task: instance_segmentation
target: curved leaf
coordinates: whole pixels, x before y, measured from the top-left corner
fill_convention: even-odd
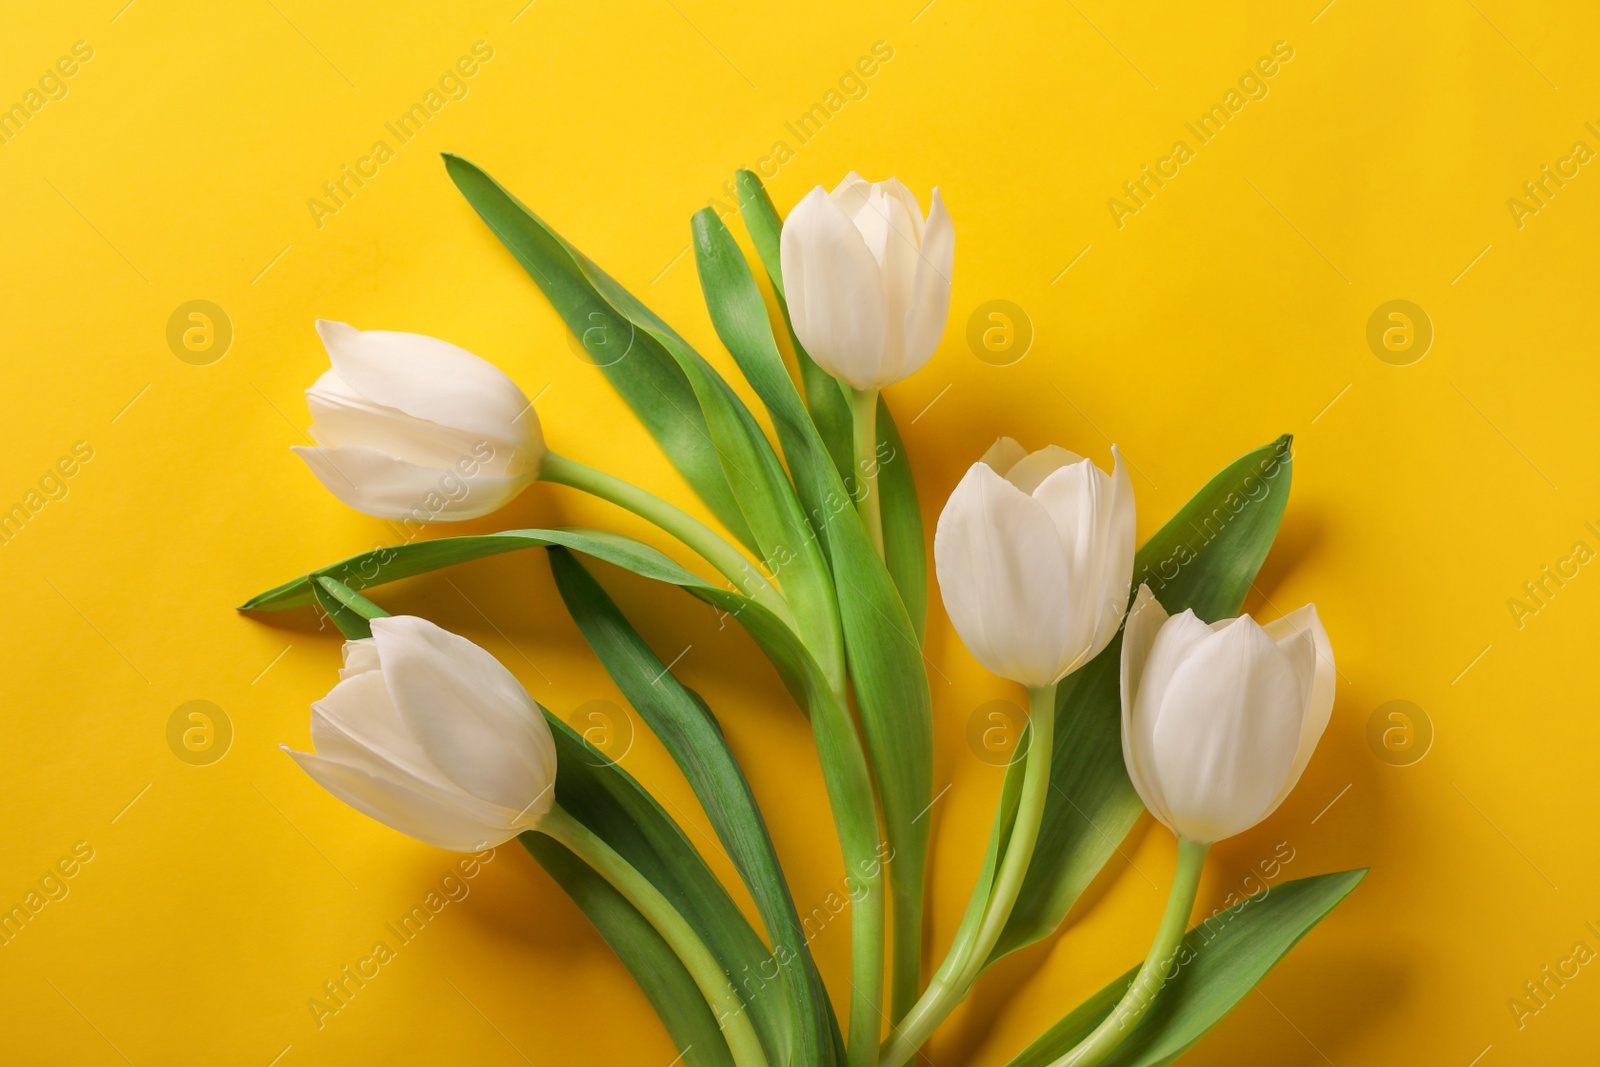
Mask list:
[[[469,161],[446,154],[449,175],[488,224],[527,269],[581,339],[588,329],[614,347],[624,344],[625,355],[601,359],[603,370],[710,508],[777,574],[807,645],[829,677],[842,677],[844,669],[831,578],[784,471],[749,410],[716,371],[658,316]]]
[[[886,564],[899,592],[919,643],[924,640],[928,605],[928,578],[925,534],[919,500],[907,450],[884,399],[880,394],[876,424],[878,442],[879,486]]]
[[[369,620],[385,616],[386,612],[335,579],[324,576],[318,578],[310,587],[317,604],[335,625],[347,641],[373,637]]]
[[[754,538],[728,482],[708,428],[685,374],[654,337],[641,331],[598,292],[596,278],[616,287],[614,281],[477,166],[459,156],[444,154],[448,175],[478,214],[535,281],[601,370],[656,440],[668,458],[710,510],[747,547],[755,548]]]
[[[725,740],[715,716],[697,694],[683,686],[641,638],[599,584],[565,548],[550,547],[549,556],[557,587],[575,622],[622,693],[660,739],[689,782],[759,910],[773,948],[770,979],[780,979],[788,994],[794,1044],[787,1058],[806,1064],[831,1063],[837,1026],[773,845],[748,783]]]
[[[771,1063],[786,1063],[791,1036],[782,984],[762,976],[773,969],[773,953],[765,946],[678,825],[635,779],[557,718],[545,710],[557,750],[556,802],[603,840],[655,886],[692,927],[720,963],[749,1014]],[[675,1024],[695,1023],[693,1012]],[[632,968],[631,954],[622,957]]]
[[[496,534],[447,537],[375,549],[335,563],[256,596],[239,607],[239,611],[272,611],[304,606],[313,602],[311,583],[319,576],[331,576],[354,591],[501,553],[536,547],[562,546],[614,564],[642,576],[678,585],[721,589],[692,574],[655,548],[621,535],[605,531],[577,528],[507,530]],[[734,594],[742,604],[744,597]]]
[[[688,571],[654,548],[615,533],[568,528],[503,531],[495,534],[448,537],[373,550],[350,557],[256,596],[240,607],[239,611],[276,611],[313,604],[312,582],[321,576],[333,576],[354,589],[362,589],[462,563],[519,550],[558,545],[616,565],[641,576],[674,585],[736,619],[759,644],[802,709],[812,708],[817,694],[831,692],[829,683],[807,648],[784,622],[758,603],[727,587],[715,585]]]
[[[583,912],[632,975],[662,1021],[687,1067],[735,1067],[732,1055],[709,1006],[686,968],[648,921],[620,893],[570,851],[550,837],[531,831],[520,834],[521,843]]]
[[[664,325],[657,334],[689,378],[761,552],[764,564],[777,578],[794,615],[797,631],[824,672],[839,687],[844,678],[843,640],[833,578],[821,544],[809,523],[787,474],[751,413],[717,372]]]
[[[917,821],[932,800],[932,742],[931,701],[919,640],[893,580],[872,544],[833,462],[783,363],[763,301],[742,251],[713,211],[705,208],[694,217],[694,246],[702,285],[715,329],[770,414],[799,495],[822,534],[832,565],[854,692],[894,859],[889,869],[894,902],[896,1000],[909,1006],[918,984],[928,823]]]
[[[1125,1041],[1103,1061],[1104,1067],[1159,1067],[1178,1058],[1210,1030],[1282,957],[1361,881],[1367,871],[1359,869],[1287,882],[1268,889],[1201,923],[1187,934],[1178,956],[1180,971],[1163,986],[1150,1008]],[[1087,1000],[1009,1062],[1007,1067],[1045,1067],[1070,1050],[1109,1014],[1138,971],[1134,967]]]
[[[853,417],[846,387],[823,371],[809,356],[793,331],[781,272],[780,253],[782,221],[758,176],[750,170],[739,170],[736,181],[743,220],[775,292],[797,362],[809,414],[845,486],[853,489],[855,480]],[[925,631],[928,593],[926,551],[920,506],[905,449],[886,401],[880,397],[877,419],[880,464],[879,487],[887,566],[898,588],[920,644]]]

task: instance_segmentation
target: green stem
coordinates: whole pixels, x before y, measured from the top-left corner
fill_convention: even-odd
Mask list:
[[[658,932],[683,963],[704,996],[726,1038],[737,1067],[766,1067],[768,1062],[750,1018],[720,963],[686,920],[661,892],[610,846],[557,804],[539,823],[537,828],[573,852],[617,889]]]
[[[916,866],[909,857],[897,856],[898,862],[890,872],[889,889],[892,899],[892,933],[890,957],[891,1003],[890,1022],[899,1020],[912,1008],[921,990],[922,934],[924,919],[924,883],[916,875]]]
[[[550,451],[544,457],[540,470],[540,480],[572,487],[608,501],[636,514],[672,535],[699,554],[732,582],[738,590],[764,606],[792,627],[793,619],[786,600],[749,559],[709,527],[674,505],[626,481]]]
[[[848,1067],[876,1067],[882,1029],[885,950],[885,899],[883,865],[893,858],[881,855],[878,817],[870,772],[860,738],[842,695],[826,690],[812,694],[808,709],[846,869],[846,879],[851,902],[851,999],[846,1050]]]
[[[964,926],[924,994],[896,1027],[896,1034],[885,1046],[880,1062],[883,1067],[899,1067],[910,1059],[964,997],[982,969],[1008,921],[1032,857],[1048,793],[1052,759],[1056,684],[1030,688],[1029,745],[1017,813],[979,922]]]
[[[1074,1048],[1052,1063],[1049,1067],[1095,1067],[1126,1039],[1149,1008],[1165,982],[1172,977],[1169,971],[1182,940],[1195,899],[1209,844],[1179,838],[1177,867],[1163,918],[1145,961],[1129,987],[1109,1016]]]
[[[878,465],[876,457],[876,419],[879,391],[875,389],[860,390],[852,389],[852,398],[856,476],[865,482],[865,492],[856,505],[880,559],[885,553],[878,485]]]

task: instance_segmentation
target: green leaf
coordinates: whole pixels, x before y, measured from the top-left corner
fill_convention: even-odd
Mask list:
[[[617,391],[623,397],[697,495],[737,539],[753,549],[755,541],[726,476],[710,432],[686,375],[653,335],[642,330],[601,293],[601,287],[619,288],[615,282],[478,167],[461,157],[444,154],[448,174],[477,213],[529,273]]]
[[[735,176],[743,220],[772,285],[796,357],[807,407],[814,424],[846,487],[853,491],[856,484],[851,406],[846,387],[823,371],[807,354],[792,328],[781,270],[780,254],[782,221],[757,174],[741,169]],[[887,563],[920,643],[925,632],[927,605],[927,570],[925,541],[919,502],[905,449],[886,402],[880,397],[877,418],[880,460],[879,487]]]
[[[1143,808],[1125,771],[1120,738],[1120,674],[1121,634],[1095,660],[1069,677],[1058,687],[1056,734],[1048,798],[1035,852],[1013,911],[989,962],[1051,934],[1130,830]],[[1191,609],[1209,622],[1237,614],[1272,543],[1286,505],[1291,479],[1290,437],[1285,436],[1236,460],[1211,480],[1136,553],[1134,584],[1147,583],[1169,614]],[[1007,775],[1020,774],[1020,765],[1012,765]]]
[[[874,548],[777,348],[765,305],[743,253],[714,211],[705,208],[694,216],[694,245],[702,286],[716,331],[769,412],[799,495],[814,522],[820,526],[831,562],[857,705],[894,858],[889,868],[894,900],[897,989],[904,990],[917,983],[928,824],[917,820],[932,800],[932,745],[931,702],[919,639],[892,578]]]
[[[318,604],[335,624],[347,640],[372,638],[369,620],[386,617],[388,613],[338,580],[327,576],[319,576],[310,586]]]
[[[797,631],[827,676],[841,686],[845,670],[839,612],[834,583],[823,548],[809,523],[783,467],[751,413],[723,379],[702,358],[664,326],[658,335],[688,376],[746,516],[768,568],[777,577],[795,618]]]
[[[1198,925],[1186,935],[1178,957],[1181,964],[1178,974],[1164,985],[1148,1012],[1123,1043],[1103,1063],[1105,1067],[1159,1067],[1178,1058],[1208,1032],[1289,950],[1364,878],[1365,869],[1316,876],[1271,887]],[[1007,1067],[1044,1067],[1070,1050],[1108,1015],[1137,972],[1136,966],[1095,994],[1010,1061]]]
[[[786,292],[781,270],[781,242],[782,220],[758,175],[746,168],[736,171],[735,179],[742,218],[778,298],[786,304]]]
[[[314,602],[310,584],[320,576],[333,576],[355,588],[366,588],[458,564],[518,550],[558,545],[613,564],[641,576],[679,587],[737,620],[763,649],[803,709],[813,707],[815,695],[831,692],[828,680],[807,649],[789,627],[761,605],[728,588],[712,584],[686,570],[659,551],[620,535],[602,531],[569,528],[502,531],[494,534],[442,538],[377,549],[348,558],[258,595],[237,609],[243,611],[274,611],[307,606]]]
[[[1212,478],[1139,552],[1135,563],[1134,584],[1147,584],[1169,613],[1191,608],[1202,620],[1210,622],[1237,614],[1272,543],[1288,500],[1292,470],[1292,436],[1284,435],[1273,443],[1246,454]]]
[[[804,641],[829,677],[843,677],[844,666],[831,578],[784,471],[751,413],[724,380],[668,325],[473,164],[446,154],[447,170],[468,200],[525,267],[585,344],[597,337],[622,353],[602,368],[712,511],[774,571],[783,570],[782,584]]]
[[[566,528],[503,531],[496,534],[439,538],[377,549],[342,560],[254,597],[240,607],[239,611],[273,611],[309,605],[313,601],[312,584],[318,577],[332,577],[355,591],[505,552],[537,547],[562,546],[620,566],[641,576],[675,584],[720,589],[695,576],[658,550],[632,539],[606,531]]]
[[[629,971],[661,1019],[687,1067],[734,1067],[733,1059],[712,1012],[688,971],[648,921],[613,887],[564,846],[545,835],[530,831],[519,836],[523,845],[578,906]]]
[[[707,228],[703,212],[694,218],[694,241],[703,287],[710,269],[747,284],[733,289],[737,301],[723,307],[707,289],[713,324],[772,415],[801,496],[775,491],[779,478],[788,491],[787,477],[742,402],[737,408],[753,445],[760,439],[759,460],[773,468],[773,504],[784,506],[783,523],[765,527],[781,538],[775,546],[754,514],[751,523],[787,596],[801,589],[806,600],[792,600],[798,628],[827,685],[806,685],[802,698],[808,713],[851,886],[851,968],[850,1049],[877,1045],[882,1016],[883,933],[882,844],[890,841],[895,876],[922,872],[922,849],[899,848],[893,828],[880,833],[871,773],[845,697],[845,652],[853,674],[860,647],[851,623],[854,608],[835,597],[835,577],[844,577],[849,558],[835,554],[831,570],[823,553],[834,547],[833,524],[812,505],[818,470],[838,478],[831,461],[802,446],[817,440],[766,326],[766,312],[744,259],[720,222]],[[729,389],[720,378],[699,387],[699,356],[681,364],[690,377],[715,435],[727,421],[712,402]],[[764,336],[770,351],[752,361],[741,358],[747,351],[729,336],[756,342]],[[894,910],[897,918],[920,917],[920,887],[914,900]],[[717,438],[726,459],[743,441],[730,432]],[[806,619],[805,603],[820,609],[826,599],[827,613]],[[839,509],[850,510],[849,499],[835,493]],[[809,523],[799,506],[801,498],[811,512]],[[774,409],[774,394],[788,402]],[[826,582],[826,592],[813,586],[813,581]],[[862,540],[867,535],[850,514]],[[727,243],[714,243],[718,233]]]
[[[624,858],[660,892],[688,922],[720,963],[745,1005],[771,1063],[784,1063],[793,1038],[782,984],[769,977],[778,964],[678,825],[635,779],[548,711],[544,712],[557,749],[556,802]]]
[[[332,587],[346,588],[329,578],[326,585],[322,579],[310,586],[317,605],[335,625],[346,640],[354,640],[372,637],[370,625],[367,619],[342,602]]]
[[[667,749],[690,784],[762,916],[775,959],[785,964],[773,970],[787,991],[795,1045],[787,1054],[795,1062],[807,1064],[832,1063],[836,1023],[791,895],[769,835],[747,781],[726,742],[715,716],[698,695],[682,685],[645,643],[594,578],[564,548],[552,547],[548,555],[559,592],[578,626],[616,684]]]
[[[925,534],[919,500],[906,448],[885,401],[880,395],[876,424],[878,440],[879,489],[886,562],[913,626],[919,645],[924,639],[928,604],[928,582]]]

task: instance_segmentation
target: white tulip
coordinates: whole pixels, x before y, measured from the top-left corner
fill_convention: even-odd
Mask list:
[[[384,331],[361,331],[343,323],[319,320],[316,326],[333,365],[306,393],[316,447],[294,447],[320,481],[346,505],[374,517],[425,522],[463,520],[487,515],[505,505],[536,479],[546,451],[538,419],[525,395],[510,378],[487,361],[448,342],[418,334]]]
[[[1101,652],[1117,631],[1128,602],[1135,548],[1135,508],[1130,480],[1120,455],[1113,445],[1114,472],[1109,476],[1089,461],[1054,445],[1028,455],[1014,439],[1002,438],[962,478],[938,520],[934,542],[937,576],[948,615],[963,641],[981,663],[995,673],[1033,687],[1054,683]]]
[[[341,680],[324,699],[312,705],[311,732],[314,754],[285,749],[312,778],[341,800],[378,821],[426,843],[451,851],[477,851],[503,843],[537,824],[553,807],[556,757],[552,735],[538,707],[514,676],[484,649],[416,616],[374,618],[371,638],[346,642]]]
[[[1127,772],[1149,811],[1181,838],[1209,843],[1239,834],[1268,817],[1297,783],[1329,721],[1335,694],[1335,670],[1330,643],[1312,604],[1262,627],[1247,615],[1206,624],[1189,611],[1170,617],[1146,587],[1142,585],[1127,623],[1122,652],[1122,739]]]
[[[954,247],[953,224],[935,187],[926,221],[915,196],[896,179],[870,184],[853,171],[829,194],[819,185],[792,210],[783,224],[780,248],[781,272],[793,330],[808,354],[830,374],[859,390],[880,388],[909,376],[926,363],[941,340],[949,308]]]

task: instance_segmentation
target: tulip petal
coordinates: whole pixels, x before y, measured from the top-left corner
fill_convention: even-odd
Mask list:
[[[830,194],[830,200],[838,206],[860,235],[882,271],[885,260],[885,251],[891,238],[892,222],[882,194],[874,185],[852,186],[843,196]]]
[[[318,754],[361,766],[373,773],[382,774],[389,768],[395,768],[420,781],[449,784],[434,762],[399,716],[381,671],[368,671],[343,680],[321,700],[312,704],[311,735],[314,749]]]
[[[1119,450],[1113,445],[1112,452],[1114,463],[1109,504],[1101,517],[1104,524],[1100,532],[1100,570],[1097,585],[1099,591],[1100,615],[1089,654],[1091,658],[1108,646],[1116,632],[1129,599],[1137,546],[1135,501],[1130,476]]]
[[[1264,630],[1296,663],[1305,696],[1305,713],[1294,765],[1278,799],[1282,800],[1299,780],[1330,720],[1335,699],[1337,674],[1330,642],[1314,605],[1308,604],[1264,626]],[[1310,645],[1310,657],[1305,654],[1305,645]]]
[[[1003,477],[1007,476],[1010,469],[1027,456],[1026,450],[1013,438],[1004,436],[997,439],[979,461],[991,467],[995,472]]]
[[[481,517],[502,508],[536,479],[531,475],[460,474],[455,470],[424,467],[398,459],[378,449],[364,446],[330,448],[324,447],[292,446],[324,486],[346,505],[373,517],[420,522],[452,521]]]
[[[1044,448],[1027,455],[1017,461],[1005,473],[1005,478],[1024,493],[1033,494],[1047,477],[1061,468],[1086,462],[1083,456],[1053,445],[1049,445]]]
[[[935,562],[942,595],[953,625],[973,655],[992,672],[1030,686],[1046,685],[1056,680],[1070,621],[1069,602],[1061,595],[1069,580],[1060,538],[1047,511],[1037,500],[1017,490],[984,463],[973,464],[952,494],[937,523],[934,544]]]
[[[1152,730],[1176,671],[1198,646],[1213,636],[1213,630],[1187,609],[1165,621],[1152,642],[1137,677],[1136,694],[1139,704],[1136,715],[1149,711]]]
[[[1140,641],[1148,640],[1148,646],[1142,658],[1130,665],[1130,684],[1133,702],[1128,717],[1129,732],[1125,735],[1124,744],[1131,747],[1149,793],[1140,792],[1151,811],[1165,824],[1176,829],[1158,761],[1156,738],[1169,685],[1174,674],[1194,649],[1211,636],[1211,630],[1190,611],[1162,620],[1157,633],[1140,635]],[[1161,607],[1152,597],[1150,611]],[[1166,614],[1163,608],[1157,620]]]
[[[1219,632],[1206,634],[1170,675],[1151,740],[1155,767],[1176,833],[1196,841],[1215,841],[1240,833],[1268,816],[1280,800],[1280,789],[1296,758],[1302,722],[1299,682],[1287,658],[1253,620],[1241,616]],[[1150,669],[1161,651],[1165,628],[1152,653]]]
[[[899,377],[908,376],[925,365],[941,341],[948,317],[953,273],[954,238],[953,225],[936,187],[927,221],[922,233],[910,304],[905,316],[904,335],[904,352]]]
[[[421,618],[398,616],[372,620],[373,635],[378,645],[383,675],[400,718],[440,770],[460,788],[489,802],[521,812],[555,778],[555,746],[539,709],[515,677],[486,650]]]
[[[372,402],[445,426],[453,427],[477,436],[503,440],[514,436],[513,426],[528,411],[529,401],[512,379],[489,362],[449,342],[419,334],[388,331],[361,331],[344,323],[318,319],[317,329],[336,372],[352,389]],[[538,426],[534,418],[525,418],[532,428]]]
[[[925,216],[915,194],[897,178],[891,177],[878,184],[879,190],[888,198],[896,200],[905,210],[912,224],[910,235],[919,248],[922,244],[925,226]]]
[[[879,382],[885,385],[900,380],[910,372],[905,367],[907,350],[905,345],[919,259],[916,231],[918,227],[900,199],[883,195],[881,191],[870,200],[870,213],[882,219],[882,248],[876,247],[869,236],[868,243],[879,263],[885,306],[885,336]],[[857,226],[865,235],[871,232],[858,216]]]
[[[369,730],[360,735],[350,730],[351,722],[331,719],[324,704],[313,705],[311,731],[315,753],[390,782],[429,802],[443,807],[484,826],[507,827],[524,824],[519,820],[538,819],[548,810],[553,799],[548,793],[520,812],[476,797],[451,781],[423,754],[420,758],[414,753],[407,759],[397,759],[395,748],[388,737],[377,737]]]
[[[862,207],[872,188],[872,183],[868,182],[855,170],[851,170],[828,195],[846,216],[853,219],[855,215]]]
[[[819,185],[792,210],[783,225],[780,240],[781,268],[794,331],[809,355],[830,374],[859,389],[877,386],[886,331],[883,289],[878,264],[856,227]]]
[[[1069,579],[1061,593],[1070,605],[1070,622],[1061,669],[1064,673],[1084,663],[1105,644],[1094,645],[1106,626],[1101,620],[1110,618],[1110,630],[1103,635],[1107,644],[1128,601],[1125,584],[1119,602],[1106,605],[1103,577],[1113,499],[1113,481],[1088,459],[1056,468],[1034,489],[1032,496],[1047,510],[1057,531]],[[1054,460],[1048,448],[1021,462],[1011,473],[1011,477],[1026,479],[1034,472],[1028,469],[1035,456],[1040,457],[1039,466]],[[1057,450],[1062,456],[1072,454]]]
[[[392,781],[418,795],[461,812],[486,825],[511,826],[519,811],[472,795],[446,775],[400,715],[391,696],[388,681],[381,668],[360,672],[339,683],[326,697],[312,705],[311,736],[316,754]],[[357,659],[382,663],[376,638],[347,643],[346,649]],[[546,804],[523,814],[541,815],[550,805]]]
[[[515,826],[486,824],[475,819],[467,812],[422,795],[359,767],[337,760],[284,748],[300,767],[327,791],[353,808],[400,832],[441,849],[460,852],[475,852],[504,843],[520,830]]]
[[[488,437],[417,418],[398,409],[379,405],[358,395],[332,370],[324,373],[305,395],[313,420],[311,432],[318,444],[333,447],[368,446],[419,466],[509,474],[535,473],[544,450],[539,437],[537,418],[528,417],[509,427],[513,434]]]
[[[339,672],[342,680],[359,674],[380,669],[375,640],[369,638],[346,640],[341,650],[343,665]]]
[[[1135,788],[1147,808],[1164,824],[1170,824],[1158,777],[1144,765],[1151,757],[1151,737],[1160,702],[1150,701],[1143,714],[1136,717],[1139,692],[1147,660],[1156,638],[1169,616],[1147,586],[1141,584],[1126,622],[1120,662],[1122,745],[1126,769]]]

